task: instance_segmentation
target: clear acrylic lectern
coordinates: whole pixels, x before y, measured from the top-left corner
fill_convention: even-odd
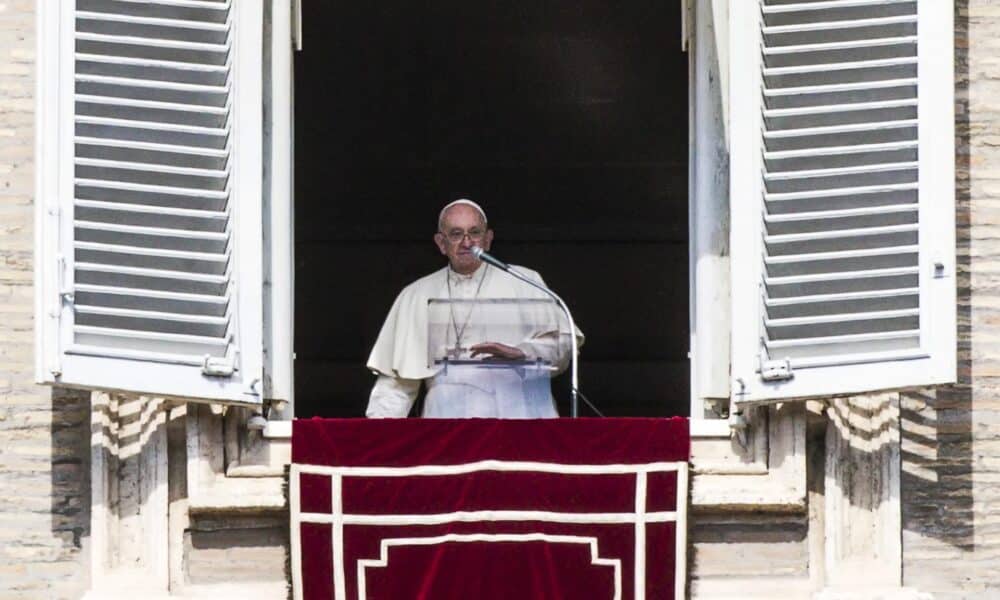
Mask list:
[[[502,299],[471,300],[435,299],[428,300],[428,366],[438,373],[429,383],[424,416],[452,417],[479,416],[519,418],[552,417],[557,416],[551,394],[550,378],[565,369],[570,359],[570,336],[568,323],[556,303],[547,299]],[[497,343],[520,350],[525,356],[510,359],[494,353],[474,353],[474,346],[486,343]]]

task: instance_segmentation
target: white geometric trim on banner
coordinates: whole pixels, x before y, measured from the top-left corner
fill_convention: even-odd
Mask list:
[[[333,553],[334,600],[347,600],[343,548],[343,525],[427,525],[463,522],[533,521],[558,523],[599,524],[619,523],[633,525],[635,542],[633,578],[635,600],[645,600],[646,565],[645,560],[645,536],[647,523],[675,522],[675,598],[684,599],[686,590],[686,547],[688,467],[687,462],[660,462],[636,465],[588,465],[517,461],[486,460],[454,465],[423,465],[411,467],[335,467],[314,465],[292,464],[290,468],[290,507],[293,598],[303,600],[302,582],[301,523],[331,524]],[[342,488],[344,477],[396,477],[460,475],[483,471],[602,475],[636,474],[635,511],[630,513],[572,513],[548,511],[504,510],[462,511],[435,514],[403,515],[344,514]],[[676,472],[677,510],[646,513],[646,498],[648,473]],[[331,514],[301,512],[300,474],[326,475],[331,478]],[[388,546],[383,546],[382,560],[387,561]],[[393,540],[423,539],[434,540],[439,538],[393,538]],[[359,593],[363,593],[364,579],[359,579]],[[591,556],[597,557],[595,546]],[[620,573],[615,579],[620,585]],[[474,537],[487,534],[468,534]],[[359,561],[359,575],[363,571]]]
[[[448,542],[523,542],[544,541],[550,543],[572,543],[589,545],[592,565],[613,567],[615,585],[614,600],[621,600],[621,559],[600,558],[598,551],[598,541],[596,537],[582,536],[556,535],[540,533],[529,533],[527,534],[450,534],[432,537],[412,538],[391,538],[380,541],[380,559],[359,559],[357,563],[359,600],[367,600],[366,589],[366,571],[367,567],[382,568],[388,565],[389,548],[398,546],[437,545]]]

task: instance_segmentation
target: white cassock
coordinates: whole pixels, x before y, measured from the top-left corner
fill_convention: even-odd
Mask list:
[[[481,315],[470,313],[464,331],[468,344],[491,341],[515,346],[524,352],[528,360],[541,360],[555,368],[545,370],[535,369],[462,367],[451,365],[445,369],[429,360],[428,300],[435,299],[472,300],[505,299],[532,300],[549,299],[545,294],[505,273],[484,263],[471,275],[462,275],[447,267],[422,278],[403,289],[394,302],[368,360],[367,367],[378,376],[370,396],[366,417],[406,417],[424,381],[427,386],[423,412],[424,417],[453,418],[476,417],[519,418],[558,417],[551,391],[550,378],[568,367],[571,354],[571,342],[565,320],[560,321],[560,311],[552,304],[546,304],[545,310],[520,311],[521,330],[530,332],[517,340],[491,339]],[[520,273],[544,285],[539,273],[529,269],[514,266]],[[578,343],[582,345],[583,337],[578,331]]]

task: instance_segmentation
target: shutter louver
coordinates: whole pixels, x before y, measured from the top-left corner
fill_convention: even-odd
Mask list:
[[[76,12],[74,262],[75,322],[71,352],[155,358],[197,365],[207,356],[233,359],[231,264],[232,229],[229,208],[229,140],[231,27],[227,2],[189,2],[179,5],[109,0],[78,0]]]
[[[938,51],[926,46],[929,4],[919,0],[761,0],[757,7],[759,55],[754,96],[760,97],[757,136],[746,173],[756,172],[760,221],[757,316],[755,337],[757,378],[745,395],[779,397],[848,392],[931,383],[918,377],[910,381],[870,380],[868,373],[859,379],[831,382],[830,375],[815,379],[821,368],[927,359],[933,352],[929,320],[938,318],[940,295],[931,299],[932,261],[953,264],[954,247],[946,248],[949,258],[929,257],[931,227],[950,227],[953,240],[953,180],[939,197],[929,186],[928,158],[934,154],[933,143],[952,148],[953,139],[929,140],[921,122],[952,117],[947,103],[939,116],[929,113],[930,96],[944,94],[950,99],[952,81],[934,81],[930,71],[922,70],[922,53]],[[951,173],[954,157],[942,152],[947,163],[931,167]],[[783,365],[772,384],[768,365]],[[953,270],[946,274],[954,296]],[[950,36],[929,45],[951,44]],[[940,214],[946,217],[942,223],[930,223]],[[932,86],[948,86],[943,93]],[[747,202],[745,195],[732,202]]]
[[[766,0],[763,6],[762,44],[764,239],[764,346],[768,357],[796,359],[798,365],[827,360],[834,355],[919,349],[917,100],[916,1],[782,3]]]
[[[58,214],[58,236],[44,251],[57,253],[56,275],[39,278],[45,295],[60,299],[45,311],[58,327],[58,353],[39,366],[41,381],[81,387],[257,403],[262,389],[262,133],[262,3],[256,0],[135,0],[79,0],[51,5],[40,12],[41,27],[59,40],[58,83],[41,81],[60,97],[59,115],[42,114],[41,118],[58,120],[57,134],[43,127],[38,151],[58,149],[59,190],[50,192],[48,215]],[[42,219],[42,238],[52,240],[52,228]],[[42,344],[53,344],[52,334],[42,334]]]

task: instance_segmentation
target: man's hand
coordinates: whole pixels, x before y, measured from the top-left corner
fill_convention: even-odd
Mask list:
[[[474,345],[470,347],[471,355],[474,358],[481,355],[487,358],[498,358],[512,360],[524,359],[526,356],[524,352],[518,348],[495,342],[485,342]]]

